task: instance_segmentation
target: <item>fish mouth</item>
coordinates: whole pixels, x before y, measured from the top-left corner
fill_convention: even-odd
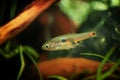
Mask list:
[[[41,49],[46,50],[45,47],[44,43],[41,47]]]
[[[95,32],[91,32],[90,31],[89,36],[95,36],[97,34]]]

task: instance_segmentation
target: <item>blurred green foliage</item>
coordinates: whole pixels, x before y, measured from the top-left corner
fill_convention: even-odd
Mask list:
[[[120,1],[118,0],[61,0],[59,4],[59,6],[64,13],[68,15],[68,17],[72,20],[77,24],[80,25],[78,24],[82,24],[82,22],[84,22],[87,18],[89,14],[95,10],[103,11],[108,10],[108,8],[119,6],[120,6]]]

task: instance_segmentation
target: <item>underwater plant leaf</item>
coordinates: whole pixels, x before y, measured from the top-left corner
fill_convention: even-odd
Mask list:
[[[68,17],[72,20],[79,25],[80,24],[84,21],[86,20],[84,19],[86,19],[88,14],[89,14],[91,9],[90,8],[90,4],[87,2],[86,2],[79,0],[61,0],[59,4],[60,9],[66,14],[67,14]]]
[[[19,47],[20,57],[21,65],[17,78],[17,80],[20,80],[20,78],[23,72],[25,65],[25,60],[24,59],[22,46]]]
[[[17,1],[19,0],[13,0],[12,3],[10,11],[10,19],[12,19],[15,15],[16,10],[17,6]]]
[[[120,63],[120,58],[119,58],[116,63],[116,64],[113,65],[110,70],[106,72],[101,76],[102,78],[103,79],[104,79],[108,76],[110,75],[119,67]]]
[[[62,76],[54,75],[53,76],[49,76],[48,78],[52,78],[60,80],[68,80],[68,79]]]
[[[1,49],[0,47],[0,53],[4,58],[8,59],[12,58],[18,54],[19,52],[19,48],[18,50],[19,46],[14,46],[14,49],[12,49],[14,44],[10,43],[12,42],[10,41],[9,40],[5,46],[5,48]],[[12,47],[12,48],[11,49],[11,47]]]
[[[105,59],[105,57],[101,55],[92,53],[80,53],[81,55],[92,56],[98,57],[104,59]],[[116,64],[114,62],[109,59],[108,60],[109,62],[113,64]]]
[[[15,50],[11,52],[12,51],[6,52],[5,52],[1,49],[0,48],[0,53],[3,57],[4,55],[4,58],[8,59],[12,58],[18,54],[18,48],[15,49]]]
[[[113,68],[112,66],[111,69],[103,74],[99,76],[103,77],[101,79],[99,78],[98,76],[99,79],[98,80],[100,79],[100,80],[103,80],[104,79],[108,76],[112,74],[115,69],[117,69],[120,63],[120,59],[118,59],[117,63],[113,62],[114,61],[109,60],[109,58],[106,60],[113,64]],[[79,54],[90,56],[94,56],[102,58],[103,60],[107,58],[98,54],[88,53],[81,53]],[[115,45],[114,48],[112,48],[109,52],[109,54],[113,53],[113,52],[115,48]]]
[[[109,58],[115,50],[117,46],[118,45],[114,45],[107,54],[101,63],[97,71],[97,77],[96,75],[97,79],[98,80],[104,80],[102,79],[108,76],[101,77],[103,76],[100,76],[105,74],[101,74],[102,70],[102,69],[104,65],[108,60]]]
[[[8,52],[10,51],[10,41],[8,41],[5,47],[5,51]]]
[[[5,52],[4,53],[2,49],[0,49],[0,54],[7,59],[9,59],[11,57],[8,53],[7,55]]]
[[[92,0],[91,5],[94,10],[102,10],[100,11],[104,10],[107,10],[108,8],[108,6],[104,3],[101,1],[93,1]]]
[[[112,3],[110,4],[113,6],[120,6],[120,0],[111,0]]]
[[[40,80],[44,80],[42,78],[42,76],[39,69],[38,68],[38,67],[35,60],[34,60],[33,56],[32,56],[28,53],[26,53],[27,55],[33,63],[37,70],[40,78]]]
[[[32,48],[28,46],[24,46],[24,52],[26,52],[26,53],[31,55],[31,56],[35,58],[39,58],[39,54],[36,52],[38,51],[36,51]]]

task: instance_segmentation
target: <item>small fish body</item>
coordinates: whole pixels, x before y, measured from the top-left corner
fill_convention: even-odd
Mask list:
[[[55,37],[52,39],[46,42],[42,45],[42,49],[45,50],[51,51],[58,50],[65,50],[73,48],[78,45],[79,45],[79,42],[92,37],[95,37],[96,33],[94,32],[86,32],[82,33],[72,34],[67,34]]]

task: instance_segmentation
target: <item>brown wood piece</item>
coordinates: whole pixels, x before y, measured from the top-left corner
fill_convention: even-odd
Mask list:
[[[88,75],[92,74],[96,74],[98,68],[101,62],[93,60],[92,60],[85,58],[58,58],[56,59],[51,60],[40,62],[38,63],[38,67],[43,77],[46,78],[49,76],[56,75],[65,76],[63,77],[69,78],[73,75],[75,74],[79,74],[85,72],[85,71],[89,72],[87,73]],[[107,63],[103,66],[102,71],[105,71],[111,68],[112,64],[108,63]]]
[[[29,5],[25,8],[25,10],[15,18],[6,24],[2,26],[1,25],[0,32],[0,45],[6,41],[12,38],[21,32],[28,27],[28,26],[35,18],[49,7],[58,0],[36,0],[34,1]]]

